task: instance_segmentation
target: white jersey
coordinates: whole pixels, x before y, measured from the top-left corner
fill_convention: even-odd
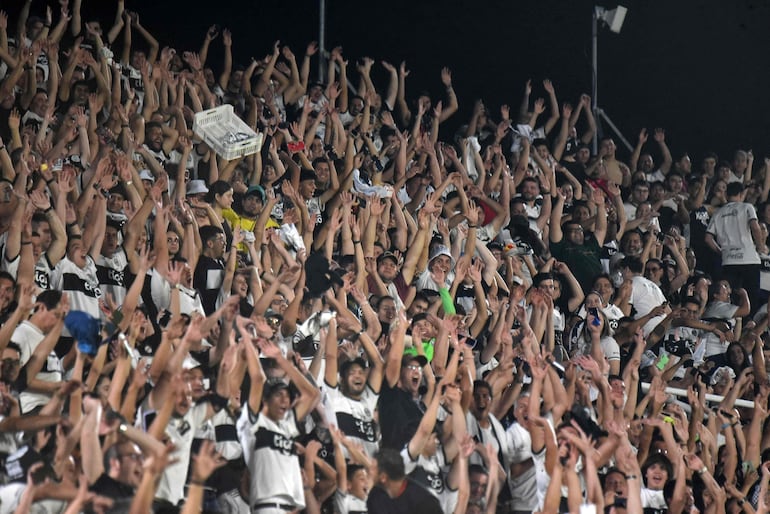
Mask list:
[[[325,386],[325,407],[336,415],[336,424],[349,438],[360,443],[368,456],[373,457],[379,449],[380,433],[374,415],[379,395],[372,390],[367,383],[359,401],[343,394],[338,387]]]
[[[34,272],[34,281],[36,286],[44,290],[50,289],[51,277],[53,269],[46,253],[43,253],[36,264]]]
[[[151,279],[151,294],[153,302],[159,311],[170,309],[171,287],[169,283],[161,274],[154,270]],[[202,303],[198,290],[188,288],[180,285],[178,288],[180,292],[180,313],[190,315],[197,312],[205,316],[205,312]]]
[[[166,467],[160,478],[156,492],[155,497],[168,501],[176,506],[185,496],[184,491],[190,459],[192,443],[196,432],[205,422],[208,407],[207,403],[193,405],[183,417],[171,417],[164,433],[174,442],[176,449],[172,457],[177,460]],[[144,404],[149,405],[149,396]]]
[[[66,256],[56,266],[52,275],[52,289],[56,289],[67,293],[71,311],[83,311],[98,319],[100,318],[99,300],[102,296],[97,276],[96,264],[90,256],[86,256],[86,267],[80,268]],[[65,328],[63,334],[69,336]]]
[[[443,452],[443,447],[439,446],[435,454],[431,458],[420,455],[414,458],[410,455],[407,446],[400,452],[404,462],[406,474],[438,499],[444,513],[453,513],[458,501],[458,491],[449,488],[446,478],[446,474],[449,467]]]
[[[241,444],[244,450],[244,456],[251,475],[250,492],[250,505],[262,503],[277,503],[294,505],[298,509],[303,509],[305,505],[304,492],[299,459],[295,451],[294,440],[299,434],[293,409],[288,411],[283,419],[276,422],[261,413],[255,415],[246,404],[236,425]]]
[[[109,293],[116,305],[121,305],[124,303],[128,286],[125,281],[125,273],[128,263],[127,256],[125,251],[122,247],[117,249],[113,255],[109,258],[100,254],[96,261],[97,276],[99,281],[99,286],[103,294]]]
[[[366,514],[368,511],[365,499],[361,500],[353,495],[337,489],[334,497],[335,513],[342,514]]]
[[[753,205],[745,202],[729,202],[720,208],[712,217],[706,232],[712,234],[721,248],[722,265],[743,265],[760,264],[760,257],[755,247],[750,228],[750,222],[757,219],[757,215]]]
[[[10,340],[20,346],[20,366],[25,366],[29,361],[33,353],[46,336],[37,326],[28,321],[24,321],[15,328]],[[63,377],[63,367],[61,361],[53,350],[46,359],[41,370],[34,378],[46,382],[60,382]],[[27,413],[36,407],[43,406],[49,402],[53,395],[35,392],[26,389],[19,394],[21,413]]]

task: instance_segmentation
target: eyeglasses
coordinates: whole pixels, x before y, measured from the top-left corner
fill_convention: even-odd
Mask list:
[[[280,324],[280,320],[279,319],[274,317],[269,317],[271,318],[267,318],[266,321],[271,327],[276,327]]]
[[[415,371],[417,370],[422,371],[422,367],[418,365],[417,365],[412,364],[403,366],[411,371]]]
[[[121,458],[127,458],[131,459],[135,461],[139,461],[143,460],[143,454],[139,453],[127,453],[129,454],[123,454],[118,456]]]
[[[20,366],[20,359],[6,358],[2,359],[2,363],[6,365]]]

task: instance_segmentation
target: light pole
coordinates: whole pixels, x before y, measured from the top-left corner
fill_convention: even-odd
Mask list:
[[[594,6],[592,16],[592,109],[598,125],[598,129],[594,136],[592,144],[592,150],[595,155],[598,149],[598,138],[601,127],[602,119],[607,124],[618,137],[621,142],[626,146],[630,152],[634,149],[603,109],[599,106],[598,99],[598,33],[599,21],[604,22],[612,32],[619,33],[622,27],[628,9],[622,6],[617,6],[615,9],[609,10],[599,6]]]

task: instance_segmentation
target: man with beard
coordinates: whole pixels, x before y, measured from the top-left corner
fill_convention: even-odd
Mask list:
[[[584,291],[590,291],[594,278],[602,272],[601,253],[607,231],[607,214],[604,204],[604,196],[601,190],[597,189],[592,192],[593,202],[598,205],[594,233],[585,234],[583,226],[573,220],[562,222],[562,216],[564,200],[563,195],[558,195],[551,216],[550,233],[551,251],[554,258],[566,264],[572,272]]]
[[[146,124],[145,131],[146,136],[143,148],[145,150],[157,160],[165,170],[168,163],[177,164],[181,161],[181,154],[174,149],[177,143],[178,135],[176,130],[166,127],[165,130],[161,123],[156,121],[152,121]]]
[[[540,183],[533,177],[525,177],[522,182],[519,188],[520,193],[517,198],[521,198],[530,224],[530,228],[540,235],[548,221],[551,211],[551,198],[550,191],[541,191]]]
[[[383,359],[374,343],[368,334],[358,326],[359,331],[348,337],[351,342],[359,341],[365,352],[371,368],[367,365],[367,361],[359,357],[344,361],[339,366],[339,377],[338,373],[338,351],[336,321],[333,317],[329,323],[325,348],[325,384],[327,406],[335,413],[338,427],[353,441],[360,442],[364,450],[372,458],[379,448],[379,430],[374,416],[382,382],[384,365]]]

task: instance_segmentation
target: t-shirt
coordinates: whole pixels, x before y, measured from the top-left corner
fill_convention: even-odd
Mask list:
[[[335,512],[339,514],[367,514],[367,507],[366,500],[362,500],[350,494],[337,489],[335,493],[334,500]]]
[[[100,254],[96,261],[96,270],[100,288],[103,293],[109,293],[112,297],[116,305],[122,305],[125,299],[127,290],[125,275],[125,270],[128,263],[127,256],[125,251],[122,247],[117,249],[111,257],[106,257]]]
[[[666,301],[665,295],[657,285],[651,281],[638,275],[633,277],[632,282],[632,290],[631,297],[629,302],[636,311],[634,319],[638,319],[646,315],[654,308],[659,306]],[[662,315],[657,317],[653,318],[644,325],[643,330],[645,337],[666,317]]]
[[[156,492],[155,497],[168,501],[176,506],[184,497],[184,488],[186,481],[191,452],[192,443],[196,432],[205,422],[208,409],[207,403],[193,405],[183,417],[171,417],[165,431],[166,435],[174,442],[176,449],[173,455],[176,461],[168,464],[160,478]]]
[[[567,264],[570,269],[575,276],[584,291],[590,291],[594,280],[596,276],[602,273],[602,268],[600,260],[601,256],[601,249],[595,237],[591,234],[586,234],[583,245],[579,246],[567,241],[564,237],[559,243],[551,242],[550,247],[552,255],[558,260]]]
[[[382,433],[381,447],[401,450],[415,434],[425,410],[425,406],[420,400],[419,404],[413,399],[411,394],[398,386],[392,387],[385,380],[382,385],[379,401],[379,417]]]
[[[760,259],[754,243],[750,229],[750,222],[757,219],[757,215],[753,205],[745,202],[729,202],[720,208],[711,218],[707,231],[713,235],[722,250],[722,265],[739,265],[760,264]]]
[[[26,366],[35,350],[46,336],[38,327],[28,321],[24,321],[15,328],[10,340],[20,346],[20,367]],[[62,380],[64,370],[61,361],[53,349],[46,359],[41,370],[34,378],[47,382],[58,382]],[[26,413],[37,407],[43,406],[49,402],[53,395],[37,392],[33,392],[25,388],[19,396],[21,412]]]
[[[127,484],[122,483],[114,479],[105,473],[102,473],[94,484],[90,486],[90,491],[94,492],[98,494],[112,499],[133,498],[135,491],[133,487]]]
[[[367,383],[361,396],[358,400],[345,396],[338,387],[324,386],[326,406],[336,415],[336,423],[340,430],[353,440],[361,444],[364,450],[370,457],[374,456],[379,448],[379,428],[374,416],[379,395],[372,390]]]
[[[247,465],[251,474],[250,491],[250,504],[255,504],[272,502],[293,505],[300,509],[304,508],[305,500],[299,459],[296,453],[294,441],[299,434],[293,409],[288,411],[285,417],[277,422],[260,413],[254,414],[249,407],[245,406],[237,423],[237,429]]]
[[[435,497],[421,486],[407,478],[405,481],[403,491],[397,497],[391,498],[385,490],[380,487],[375,487],[370,492],[366,502],[369,514],[444,514],[439,502]]]
[[[207,315],[212,314],[216,309],[216,303],[220,288],[224,280],[225,268],[223,261],[220,259],[215,259],[201,255],[195,268],[193,284],[195,289],[199,291],[201,295],[201,302]]]

